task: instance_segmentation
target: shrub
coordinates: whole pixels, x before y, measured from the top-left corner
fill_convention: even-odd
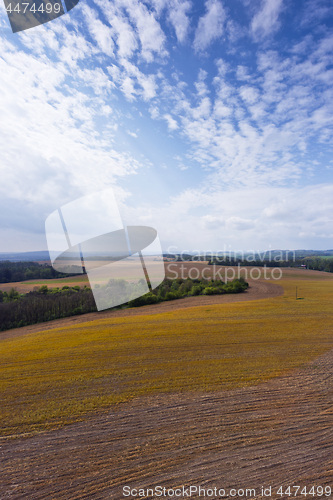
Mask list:
[[[220,292],[217,287],[206,287],[203,291],[202,293],[205,295],[219,294]]]
[[[18,300],[20,298],[20,294],[13,288],[11,288],[7,295],[8,301]]]
[[[142,297],[139,297],[129,301],[128,304],[129,307],[139,307],[145,304],[143,303],[142,298]]]
[[[142,297],[147,305],[150,304],[158,303],[159,301],[158,297],[152,293],[150,292],[149,292]]]
[[[223,289],[228,293],[239,293],[244,291],[248,288],[249,284],[245,281],[243,277],[238,279],[235,279],[231,282],[229,282],[223,286]]]
[[[179,296],[177,293],[173,292],[167,292],[167,294],[165,296],[165,300],[174,300],[180,297]]]
[[[128,304],[129,307],[138,307],[142,306],[156,303],[160,302],[160,300],[157,296],[150,292],[142,296],[129,301]]]

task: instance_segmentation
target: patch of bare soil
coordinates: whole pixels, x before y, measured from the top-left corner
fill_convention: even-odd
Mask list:
[[[261,486],[272,487],[272,498],[282,498],[275,494],[279,485],[300,485],[309,489],[313,485],[333,485],[333,350],[304,367],[257,386],[218,393],[160,395],[141,398],[62,429],[27,438],[0,441],[1,468],[0,473],[0,499],[5,500],[36,500],[121,499],[123,486],[128,485],[134,488],[153,488],[158,485],[168,488],[199,486],[206,488],[224,488],[227,494],[230,488],[255,488],[257,493],[249,498],[261,497]],[[200,498],[196,493],[190,498]],[[309,498],[298,494],[298,498]],[[217,495],[212,498],[224,498]]]
[[[188,297],[172,301],[163,302],[159,304],[150,305],[137,308],[133,308],[120,310],[108,310],[60,319],[1,332],[0,333],[0,340],[51,329],[66,327],[89,321],[114,318],[164,313],[186,308],[199,306],[255,300],[277,297],[284,294],[282,286],[275,283],[252,280],[248,280],[250,287],[245,293],[208,296]]]

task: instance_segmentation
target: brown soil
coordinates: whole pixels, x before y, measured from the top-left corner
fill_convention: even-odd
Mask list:
[[[118,310],[108,310],[60,319],[5,331],[0,333],[0,340],[17,337],[26,334],[57,328],[66,327],[89,321],[112,318],[156,314],[174,311],[180,309],[198,306],[236,302],[255,300],[276,297],[284,294],[282,286],[275,283],[268,282],[261,282],[253,280],[248,280],[250,287],[246,292],[238,294],[231,294],[211,296],[185,297],[185,298],[137,308]]]
[[[230,488],[256,488],[256,494],[247,498],[261,497],[261,486],[272,487],[272,498],[282,498],[276,495],[279,485],[303,486],[333,485],[333,350],[301,369],[253,387],[218,393],[161,395],[141,398],[62,429],[12,441],[4,439],[1,443],[0,499],[23,499],[36,500],[121,499],[123,486],[128,485],[134,488],[153,488],[158,485],[168,488],[195,486],[224,488],[227,494]],[[195,493],[191,498],[199,498]],[[212,498],[224,498],[217,495]]]

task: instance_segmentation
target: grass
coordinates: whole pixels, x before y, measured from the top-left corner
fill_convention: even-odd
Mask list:
[[[104,409],[137,396],[164,392],[187,391],[217,391],[256,384],[299,366],[333,347],[333,338],[331,312],[333,280],[312,279],[308,281],[298,274],[298,280],[286,279],[282,281],[285,295],[274,299],[197,307],[163,314],[99,320],[70,327],[61,328],[1,341],[0,345],[1,435],[16,435],[26,432],[35,432],[60,426],[83,418],[88,412]],[[295,301],[295,285],[305,300]]]

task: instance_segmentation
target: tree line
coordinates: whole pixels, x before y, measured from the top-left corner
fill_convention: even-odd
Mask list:
[[[25,281],[36,279],[51,279],[62,278],[71,275],[75,275],[82,270],[77,266],[71,266],[70,273],[64,274],[53,269],[53,267],[47,264],[40,264],[36,262],[22,262],[0,261],[0,283],[5,283]]]
[[[267,267],[287,267],[300,266],[303,264],[302,260],[288,261],[261,260],[244,260],[237,258],[233,258],[225,257],[222,259],[214,258],[208,262],[208,265],[231,266],[236,266],[240,265],[241,266],[262,267],[266,266]]]
[[[66,286],[61,289],[50,289],[45,285],[36,290],[25,294],[20,294],[13,289],[8,293],[0,291],[0,331],[7,330],[13,328],[20,327],[52,320],[95,311],[97,310],[91,290],[87,287],[81,289],[77,286],[71,288]]]
[[[317,258],[310,257],[312,258],[307,258],[303,259],[308,269],[323,271],[332,273],[333,271],[333,258],[325,258],[315,257]]]
[[[185,279],[180,278],[172,280],[166,278],[161,285],[154,290],[140,297],[134,299],[128,302],[129,307],[138,307],[144,305],[158,303],[164,301],[173,300],[185,297],[203,295],[209,295],[231,293],[239,293],[244,292],[248,287],[249,285],[242,276],[226,283],[220,280],[192,279],[189,278]]]
[[[308,257],[300,259],[294,259],[290,261],[258,260],[250,261],[225,257],[222,259],[214,258],[208,262],[208,265],[231,266],[236,266],[239,264],[240,266],[263,267],[263,266],[270,267],[298,267],[305,266],[306,269],[318,270],[328,272],[333,272],[333,258],[317,257]]]

